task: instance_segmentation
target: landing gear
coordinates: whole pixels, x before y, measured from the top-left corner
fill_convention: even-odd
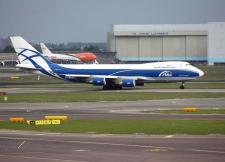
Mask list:
[[[185,82],[182,82],[182,86],[181,84],[180,89],[185,89]]]
[[[121,90],[122,89],[122,85],[112,84],[108,84],[103,86],[103,90]]]

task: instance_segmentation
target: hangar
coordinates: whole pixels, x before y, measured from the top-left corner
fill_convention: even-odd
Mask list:
[[[107,34],[108,50],[111,52],[116,52],[116,59],[121,61],[128,62],[137,62],[160,61],[179,60],[193,62],[206,62],[210,64],[219,63],[225,63],[225,22],[211,22],[206,24],[172,24],[150,25],[112,25],[112,30]]]

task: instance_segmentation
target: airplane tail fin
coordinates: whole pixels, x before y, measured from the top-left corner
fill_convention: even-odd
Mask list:
[[[12,36],[14,37],[10,37],[10,39],[15,50],[19,60],[22,65],[35,69],[37,69],[43,73],[46,73],[46,71],[52,71],[50,67],[51,64],[54,64],[46,58],[33,47],[26,41],[21,37],[19,36]]]
[[[48,49],[44,43],[40,43],[41,48],[42,52],[44,55],[45,56],[53,55],[52,54],[52,52]]]

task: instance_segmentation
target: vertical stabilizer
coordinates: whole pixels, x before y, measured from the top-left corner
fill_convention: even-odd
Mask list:
[[[17,53],[20,53],[21,51],[21,49],[26,49],[31,50],[37,52],[38,52],[37,50],[26,41],[21,37],[19,36],[12,36],[14,37],[10,37],[10,39],[14,48]]]
[[[41,49],[44,56],[48,56],[52,55],[52,52],[48,49],[44,43],[40,43]]]
[[[34,48],[27,42],[21,37],[17,36],[12,36],[14,37],[10,37],[10,39],[15,50],[17,55],[20,62],[19,67],[20,67],[39,70],[41,73],[46,75],[59,78],[58,73],[57,75],[54,71],[54,67],[53,69],[52,66],[57,67],[58,65],[53,63],[50,61]]]
[[[21,37],[19,36],[12,36],[14,37],[10,37],[10,39],[15,50],[17,55],[20,62],[20,64],[25,64],[33,66],[37,68],[37,66],[41,65],[46,66],[51,63],[51,62],[40,53],[26,41]]]

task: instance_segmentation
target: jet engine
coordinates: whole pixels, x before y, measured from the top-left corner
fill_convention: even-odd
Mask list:
[[[95,78],[93,78],[91,83],[96,86],[102,86],[106,85],[106,79],[105,78],[97,77]]]
[[[125,79],[123,80],[122,81],[122,86],[125,87],[135,87],[136,83],[135,85],[135,80],[129,79]]]

